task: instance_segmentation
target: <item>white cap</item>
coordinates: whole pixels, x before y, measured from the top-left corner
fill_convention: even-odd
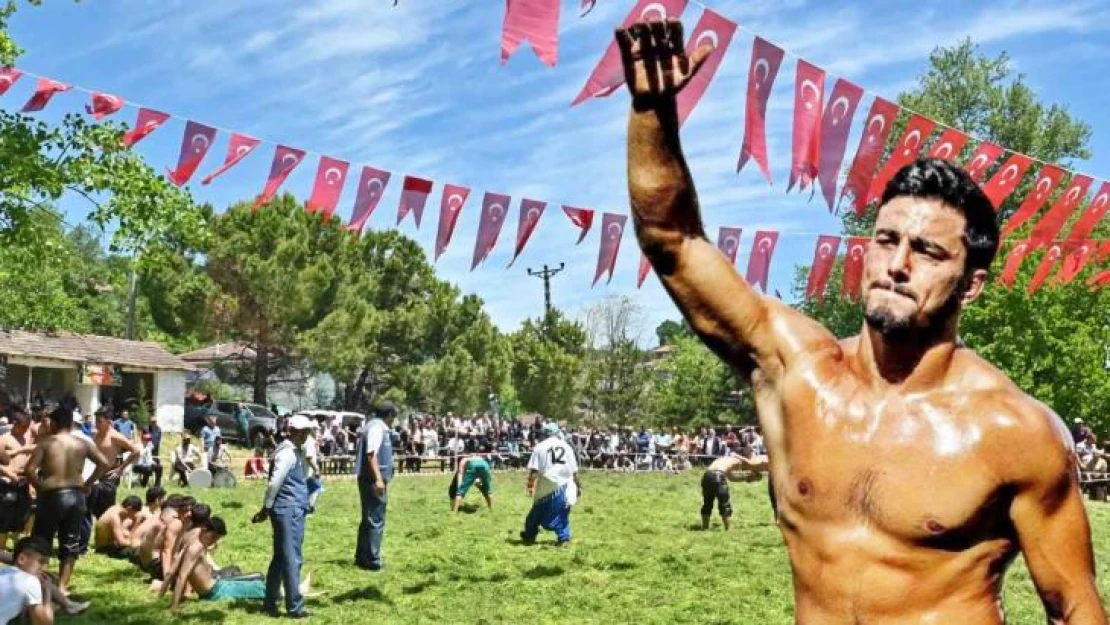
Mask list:
[[[288,427],[293,430],[309,430],[314,428],[315,426],[312,420],[303,415],[295,415],[288,421]]]

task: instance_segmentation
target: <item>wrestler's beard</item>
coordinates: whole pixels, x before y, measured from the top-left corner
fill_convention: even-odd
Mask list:
[[[936,342],[943,333],[950,318],[959,312],[963,291],[958,285],[950,293],[940,307],[928,314],[922,325],[915,324],[911,316],[896,316],[889,308],[882,306],[872,310],[865,310],[864,318],[869,328],[878,332],[888,343],[901,344],[928,345]]]

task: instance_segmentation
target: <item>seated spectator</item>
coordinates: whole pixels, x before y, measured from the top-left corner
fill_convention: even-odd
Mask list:
[[[172,461],[173,465],[173,470],[179,481],[182,486],[188,486],[188,475],[193,471],[201,468],[205,468],[205,456],[196,446],[192,444],[191,437],[188,432],[183,432],[180,445],[174,449]]]
[[[111,558],[122,559],[133,559],[137,554],[137,550],[132,546],[131,529],[137,529],[136,522],[143,508],[142,500],[136,496],[132,495],[125,498],[122,503],[111,506],[97,520],[95,525],[94,544],[96,552]]]
[[[13,558],[14,566],[0,568],[0,623],[20,622],[24,619],[34,625],[52,625],[54,621],[53,609],[49,600],[44,598],[43,582],[39,579],[43,575],[50,553],[50,545],[44,540],[38,537],[25,537],[16,543]]]
[[[140,483],[143,487],[147,486],[152,474],[154,477],[154,486],[160,486],[162,477],[163,471],[160,461],[155,455],[152,437],[151,433],[142,433],[142,440],[143,446],[138,461],[133,465],[132,470],[139,478]]]
[[[1098,447],[1096,438],[1093,431],[1087,433],[1086,438],[1075,446],[1080,470],[1090,472],[1103,473],[1107,472],[1108,468],[1107,455]]]
[[[202,428],[200,434],[203,444],[204,452],[210,450],[216,438],[222,436],[222,432],[217,424],[216,416],[212,415],[208,415],[206,426]]]
[[[267,463],[262,448],[254,448],[253,456],[247,460],[244,470],[244,477],[250,480],[265,479],[267,472]]]
[[[207,464],[210,470],[214,473],[218,471],[229,471],[231,462],[230,455],[224,443],[222,436],[217,436],[207,453]]]

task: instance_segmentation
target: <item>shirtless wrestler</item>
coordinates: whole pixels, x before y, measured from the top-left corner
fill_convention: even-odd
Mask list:
[[[139,497],[132,495],[125,498],[123,502],[112,506],[98,518],[94,527],[94,546],[97,553],[113,558],[130,560],[136,557],[138,550],[133,546],[132,529],[137,529],[134,524],[142,510],[142,501]]]
[[[80,548],[81,524],[86,515],[85,494],[109,466],[109,461],[87,437],[77,435],[73,430],[73,412],[65,408],[57,408],[50,413],[51,436],[41,436],[31,459],[26,468],[26,476],[37,493],[37,508],[32,534],[52,543],[58,535],[58,557],[60,561],[59,586],[62,593],[67,595],[70,580]],[[86,459],[92,461],[97,466],[87,480],[81,478]]]
[[[1000,592],[1006,568],[1021,551],[1051,623],[1106,624],[1095,583],[1089,526],[1078,485],[1072,442],[1058,417],[971,351],[956,345],[959,312],[981,294],[1000,236],[991,204],[963,169],[939,160],[919,161],[901,170],[884,191],[865,262],[863,303],[866,321],[860,335],[840,342],[819,324],[778,301],[756,293],[705,236],[694,187],[680,147],[675,96],[713,50],[706,44],[687,57],[679,22],[638,23],[616,34],[632,99],[628,143],[628,178],[631,204],[640,244],[672,298],[707,345],[751,382],[769,456],[784,538],[794,574],[796,622],[808,624],[958,623],[968,625],[1003,623]]]
[[[728,482],[750,481],[753,476],[758,480],[759,472],[767,470],[767,457],[759,456],[749,459],[739,454],[739,445],[735,445],[729,455],[715,459],[706,470],[701,481],[703,504],[701,509],[702,529],[709,530],[713,505],[716,500],[724,530],[729,531],[732,513]]]

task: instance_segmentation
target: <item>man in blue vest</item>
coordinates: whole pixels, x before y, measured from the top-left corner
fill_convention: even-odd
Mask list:
[[[306,512],[308,508],[308,490],[305,476],[296,452],[305,442],[313,426],[312,420],[303,416],[295,416],[288,423],[289,436],[277,446],[270,464],[270,474],[263,507],[252,519],[255,524],[269,518],[273,529],[273,554],[267,574],[264,609],[271,616],[278,616],[277,603],[283,586],[286,611],[291,618],[303,618],[308,616],[299,587]]]
[[[387,487],[393,472],[392,443],[392,425],[398,409],[391,403],[385,402],[374,408],[374,417],[365,423],[358,437],[355,459],[355,471],[358,481],[361,505],[361,520],[359,525],[355,558],[355,564],[364,570],[379,571],[382,567],[382,542],[386,517]]]

